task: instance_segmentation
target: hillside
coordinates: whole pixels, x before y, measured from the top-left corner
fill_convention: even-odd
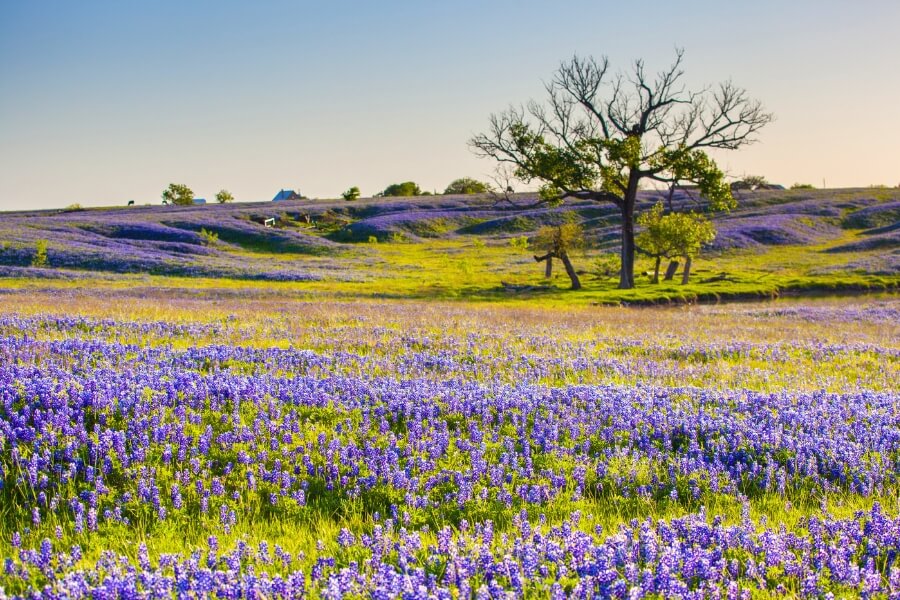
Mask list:
[[[527,252],[513,247],[509,239],[532,235],[541,225],[561,222],[567,212],[574,212],[588,234],[589,246],[576,265],[589,275],[596,256],[616,251],[618,240],[618,218],[612,205],[572,201],[558,208],[535,207],[536,196],[521,193],[502,203],[488,196],[439,196],[362,199],[354,202],[315,200],[192,206],[150,206],[4,213],[0,225],[0,274],[5,280],[115,278],[123,274],[315,283],[351,294],[367,292],[405,296],[481,295],[500,289],[500,280],[541,285],[540,271]],[[716,274],[720,281],[745,284],[756,278],[763,293],[781,275],[805,278],[802,283],[811,287],[893,287],[900,278],[900,189],[866,188],[862,189],[739,192],[737,209],[714,217],[719,234],[697,265],[697,286]],[[46,242],[46,266],[32,268],[38,246]],[[676,206],[702,207],[702,203],[682,195],[675,199]],[[587,288],[606,289],[613,285],[601,277]],[[640,201],[648,207],[659,195],[646,191]],[[264,226],[266,219],[275,219],[275,227]]]

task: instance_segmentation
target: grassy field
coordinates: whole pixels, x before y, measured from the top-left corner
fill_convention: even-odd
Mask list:
[[[636,290],[617,291],[615,277],[598,276],[597,260],[615,255],[618,226],[614,211],[595,203],[577,203],[561,208],[515,209],[498,205],[489,198],[457,196],[404,199],[377,199],[354,202],[318,201],[200,207],[147,207],[55,213],[13,213],[0,228],[0,282],[4,288],[61,288],[86,285],[106,287],[243,288],[298,297],[339,298],[380,298],[519,302],[555,304],[651,303],[672,301],[768,298],[784,295],[896,291],[900,279],[897,224],[900,196],[894,188],[850,190],[802,190],[744,194],[736,211],[714,217],[720,234],[695,262],[690,284],[680,286],[680,273],[671,283],[649,284],[650,259],[638,256]],[[560,264],[549,282],[523,243],[542,225],[573,217],[583,222],[589,245],[572,259],[583,280],[584,290],[571,294]],[[42,240],[48,245],[47,260],[41,268],[33,268],[35,247]],[[277,216],[277,228],[265,228],[259,222],[270,215]],[[517,200],[524,206],[535,198],[525,195]],[[648,194],[642,201],[648,204],[655,199]]]
[[[695,261],[691,283],[649,283],[650,260],[639,258],[636,289],[618,290],[616,278],[594,272],[615,248],[616,219],[594,205],[511,213],[476,197],[283,204],[276,229],[258,224],[271,208],[260,205],[15,214],[0,227],[0,598],[192,597],[305,598],[654,598],[897,597],[900,593],[900,396],[900,303],[898,297],[896,190],[770,192],[746,197],[735,213],[717,218],[719,238]],[[585,222],[590,244],[573,258],[585,288],[572,292],[563,273],[547,279],[522,242],[540,226],[564,218],[568,210]]]
[[[342,261],[344,269],[362,274],[349,280],[278,282],[200,277],[184,277],[76,272],[69,278],[8,277],[0,280],[7,289],[76,289],[86,286],[127,290],[139,285],[152,289],[160,287],[198,291],[220,289],[253,290],[261,294],[323,299],[380,298],[438,300],[461,299],[465,301],[565,305],[674,302],[761,299],[790,295],[827,295],[837,293],[895,293],[900,283],[900,275],[870,273],[847,264],[883,254],[879,250],[867,253],[830,253],[829,249],[854,242],[863,235],[857,232],[850,232],[821,244],[746,250],[730,250],[708,256],[702,255],[693,263],[691,284],[681,285],[679,274],[673,281],[651,284],[649,274],[653,267],[652,260],[639,257],[636,268],[640,274],[635,290],[617,290],[617,277],[599,277],[593,269],[598,258],[608,254],[603,249],[587,250],[572,257],[585,288],[576,292],[568,291],[569,282],[564,273],[555,273],[550,281],[543,278],[543,265],[535,263],[527,252],[503,242],[483,242],[478,239],[433,240],[425,242],[383,243],[355,247],[340,257],[297,258],[305,263]],[[522,287],[515,291],[506,290],[504,283]]]
[[[10,289],[0,297],[0,375],[5,385],[0,406],[0,554],[9,557],[0,587],[12,595],[43,589],[51,595],[158,593],[333,597],[449,597],[507,593],[529,597],[588,593],[614,596],[736,593],[764,597],[825,594],[853,596],[894,589],[897,569],[890,546],[900,526],[900,447],[896,382],[900,376],[897,300],[785,301],[725,306],[633,308],[486,302],[342,299],[335,293],[305,301],[291,296],[314,284],[280,284],[292,293],[257,293],[253,286],[201,290],[116,281],[115,288]],[[396,244],[388,261],[414,263],[420,248]]]

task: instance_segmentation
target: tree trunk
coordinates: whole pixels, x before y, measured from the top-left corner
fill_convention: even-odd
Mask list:
[[[545,274],[545,278],[550,279],[552,275],[552,257],[547,256],[549,257],[546,259]]]
[[[671,281],[679,266],[679,262],[675,260],[672,260],[667,268],[664,278],[665,281]]]
[[[578,276],[573,267],[566,252],[562,252],[559,256],[571,281],[571,290],[578,290],[582,288]]]
[[[673,182],[670,187],[669,192],[667,197],[667,201],[669,212],[674,212],[673,203],[674,194],[676,189],[676,183]]]
[[[634,232],[634,210],[640,177],[634,169],[630,174],[627,189],[622,206],[622,243],[621,254],[620,289],[631,289],[635,287],[634,278],[635,239]]]
[[[685,258],[685,264],[683,272],[682,280],[681,284],[687,284],[689,280],[690,271],[691,267],[692,259],[690,255]]]
[[[661,262],[661,256],[657,256],[655,260],[655,264],[654,273],[651,283],[655,284],[659,284],[659,273]]]

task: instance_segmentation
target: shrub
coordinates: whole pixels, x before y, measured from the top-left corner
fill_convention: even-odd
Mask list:
[[[388,185],[380,195],[384,197],[396,197],[415,196],[422,195],[422,191],[416,182],[409,181],[401,183]]]
[[[741,179],[732,183],[730,188],[733,190],[754,190],[763,187],[768,186],[769,184],[765,177],[757,175],[747,175]]]
[[[32,259],[31,266],[34,267],[45,267],[48,263],[48,242],[45,240],[37,240],[35,246],[35,253]]]
[[[233,195],[229,191],[222,189],[217,193],[215,197],[217,202],[220,203],[232,202],[234,199]]]
[[[368,237],[367,242],[370,244],[377,244],[378,240],[377,236],[371,235],[369,236]]]
[[[455,180],[448,185],[443,194],[473,194],[486,193],[490,191],[489,185],[473,178],[466,177]]]
[[[358,199],[361,194],[360,190],[357,186],[353,186],[341,194],[342,198],[347,201],[353,201]]]
[[[815,188],[812,184],[804,183],[795,183],[791,185],[790,189],[795,190],[811,189],[815,189]]]
[[[511,247],[517,250],[526,250],[529,244],[527,236],[518,236],[509,239],[509,243]]]
[[[613,254],[604,254],[594,261],[592,272],[597,278],[603,280],[619,276],[621,268],[621,261],[620,256]]]
[[[208,231],[202,227],[199,233],[203,240],[204,244],[208,245],[212,245],[218,242],[219,238],[218,233],[212,231]]]

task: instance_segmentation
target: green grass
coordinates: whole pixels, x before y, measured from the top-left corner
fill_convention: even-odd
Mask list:
[[[311,282],[275,282],[102,273],[95,276],[82,270],[77,280],[32,280],[21,278],[0,278],[0,287],[16,289],[76,288],[86,284],[111,289],[141,286],[187,290],[243,290],[279,296],[344,299],[365,298],[423,300],[461,300],[502,304],[557,305],[633,304],[700,302],[773,298],[785,295],[816,295],[896,292],[900,284],[900,274],[878,275],[846,267],[859,259],[877,261],[883,252],[827,252],[831,248],[854,241],[862,234],[850,229],[837,238],[813,246],[780,246],[702,255],[694,261],[690,283],[681,286],[679,271],[673,281],[650,284],[651,259],[637,255],[635,289],[619,291],[617,277],[602,278],[590,272],[597,257],[610,254],[592,248],[572,257],[584,288],[574,293],[560,263],[554,264],[554,275],[549,281],[543,278],[544,265],[533,262],[532,253],[505,240],[486,240],[480,236],[460,236],[414,242],[400,239],[373,244],[350,244],[327,254],[274,246],[255,240],[232,240],[228,231],[218,232],[220,239],[238,244],[226,249],[237,256],[310,266],[325,279]],[[503,282],[540,289],[522,292],[506,291]],[[428,221],[435,235],[443,231],[445,223]]]

